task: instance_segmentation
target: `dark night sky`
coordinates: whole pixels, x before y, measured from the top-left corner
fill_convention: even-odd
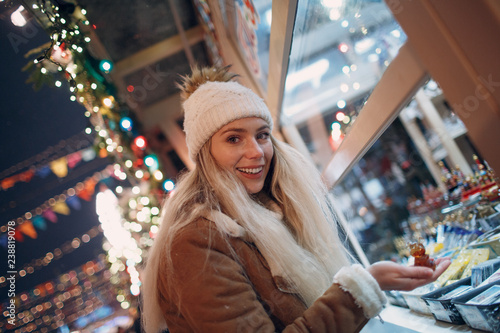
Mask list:
[[[59,88],[45,86],[37,92],[25,82],[29,74],[20,70],[29,60],[23,57],[28,51],[49,41],[48,35],[35,23],[28,24],[28,28],[18,28],[13,25],[3,3],[0,3],[0,52],[1,56],[0,105],[0,173],[18,163],[28,159],[65,140],[83,132],[88,123],[83,106],[70,100],[70,93],[66,84]],[[97,158],[89,162],[82,162],[68,173],[66,178],[58,178],[52,173],[45,178],[35,176],[29,183],[17,183],[15,187],[7,190],[0,190],[0,224],[5,225],[10,219],[14,219],[37,207],[50,198],[61,193],[109,164],[110,160]],[[48,252],[99,224],[95,210],[95,197],[89,202],[81,200],[82,207],[79,211],[72,209],[69,216],[58,215],[58,223],[47,222],[47,231],[38,230],[38,239],[32,239],[26,236],[23,242],[16,242],[16,270],[33,259],[41,258]],[[92,259],[102,250],[102,236],[98,236],[71,253],[16,282],[16,293],[27,290]],[[0,275],[6,275],[7,250],[0,246]],[[7,299],[7,288],[0,288],[0,301]],[[72,152],[68,147],[62,147],[68,154]]]

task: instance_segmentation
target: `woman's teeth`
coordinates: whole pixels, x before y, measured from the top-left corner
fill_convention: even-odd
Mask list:
[[[258,168],[238,168],[239,171],[249,174],[256,174],[260,172],[264,168],[260,167]]]

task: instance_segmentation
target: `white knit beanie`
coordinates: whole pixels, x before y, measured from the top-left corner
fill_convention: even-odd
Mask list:
[[[272,131],[273,123],[271,114],[263,100],[259,97],[251,90],[233,81],[228,82],[210,81],[199,86],[196,90],[183,104],[185,112],[184,125],[184,130],[186,134],[186,140],[189,151],[190,158],[195,162],[200,149],[220,128],[231,122],[242,118],[253,117],[259,117],[266,121]]]

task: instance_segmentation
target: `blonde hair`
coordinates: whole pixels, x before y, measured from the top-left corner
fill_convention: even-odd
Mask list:
[[[189,224],[212,211],[222,212],[238,223],[252,240],[266,259],[274,276],[281,276],[294,290],[309,307],[332,283],[334,274],[342,267],[350,264],[354,260],[346,250],[338,234],[336,219],[329,199],[328,192],[315,166],[294,149],[271,136],[274,153],[268,175],[262,193],[278,205],[282,212],[282,218],[268,209],[259,196],[248,194],[243,185],[235,176],[218,165],[210,152],[210,140],[202,146],[196,160],[196,168],[182,175],[178,182],[175,194],[166,201],[162,211],[161,226],[154,243],[148,254],[142,291],[143,306],[142,311],[143,321],[146,332],[157,332],[167,327],[159,303],[158,282],[158,273],[161,265],[165,265],[172,271],[170,252],[172,243],[179,231]],[[214,78],[203,74],[214,72],[215,77],[229,78],[219,72],[208,69],[197,72],[191,81],[184,81],[184,87],[192,94],[192,88],[202,84],[202,77]],[[221,218],[222,214],[213,214],[213,221],[227,241],[231,236],[226,222]],[[160,258],[166,258],[166,262],[160,262]],[[223,72],[227,73],[227,67]]]
[[[175,195],[167,200],[164,206],[160,230],[148,255],[142,294],[143,300],[143,320],[146,332],[156,332],[166,327],[158,300],[157,276],[160,265],[166,265],[170,268],[170,247],[174,238],[182,228],[199,218],[207,211],[219,210],[240,224],[255,243],[270,265],[273,273],[278,272],[305,302],[309,307],[331,284],[335,273],[343,266],[350,264],[353,260],[339,239],[336,220],[330,204],[327,191],[315,167],[303,158],[301,154],[289,146],[272,138],[274,149],[271,174],[265,185],[265,191],[282,209],[285,220],[279,219],[248,193],[236,177],[218,166],[209,151],[210,142],[204,145],[200,152],[196,168],[185,174],[178,183]],[[214,219],[215,223],[223,235],[227,237],[226,223]],[[160,258],[166,253],[167,262],[160,262]]]

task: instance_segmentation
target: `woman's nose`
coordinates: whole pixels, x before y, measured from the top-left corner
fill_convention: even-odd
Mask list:
[[[249,141],[245,146],[245,157],[252,159],[261,158],[263,155],[263,149],[255,139],[251,140],[249,140]]]

